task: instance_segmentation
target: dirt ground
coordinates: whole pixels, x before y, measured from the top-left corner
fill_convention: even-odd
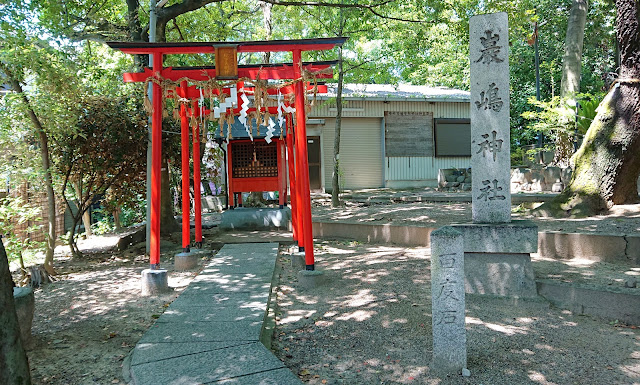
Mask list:
[[[466,318],[468,367],[472,374],[468,379],[461,376],[442,377],[431,372],[431,306],[429,249],[365,244],[347,241],[318,241],[316,268],[324,271],[329,281],[326,285],[306,290],[300,286],[285,254],[279,260],[283,267],[277,292],[278,296],[277,322],[275,344],[278,356],[307,384],[333,384],[358,385],[381,384],[545,384],[640,384],[640,330],[637,326],[612,323],[586,316],[576,316],[567,311],[551,307],[545,300],[513,302],[467,295]]]
[[[430,334],[429,249],[360,244],[356,242],[320,241],[317,246],[317,267],[325,271],[330,283],[321,289],[305,291],[300,288],[284,254],[279,260],[283,267],[278,286],[278,315],[275,345],[278,356],[308,384],[586,384],[640,384],[640,334],[634,325],[619,325],[569,313],[536,301],[518,306],[471,297],[467,304],[467,318],[470,379],[438,379],[429,372]],[[37,290],[32,345],[28,352],[34,384],[124,384],[121,369],[123,359],[162,311],[195,276],[195,272],[172,272],[172,256],[181,249],[178,244],[162,241],[162,266],[169,270],[169,285],[176,290],[170,294],[149,298],[139,297],[140,272],[148,266],[142,243],[124,252],[114,251],[102,242],[85,243],[95,251],[78,260],[67,257],[63,248],[55,259],[59,279]],[[398,204],[388,205],[353,203],[342,209],[332,209],[324,204],[314,208],[314,217],[336,220],[405,223],[430,226],[470,220],[470,204]],[[580,221],[535,220],[543,229],[634,233],[640,230],[640,212],[639,207],[622,208],[606,216]],[[565,265],[560,267],[575,270],[578,276],[590,276],[589,270],[598,266]],[[613,272],[623,279],[628,270],[613,265]],[[550,276],[561,268],[552,266],[546,271]],[[207,220],[215,222],[215,214]]]
[[[46,284],[35,291],[36,307],[33,323],[31,345],[27,352],[34,384],[50,385],[93,384],[124,384],[122,373],[122,361],[154,321],[188,284],[196,273],[171,271],[170,264],[166,264],[169,270],[169,286],[174,288],[175,292],[155,297],[143,297],[139,296],[141,271],[148,267],[148,259],[144,259],[144,243],[124,252],[107,251],[105,247],[100,247],[99,237],[92,239],[97,244],[93,252],[87,252],[82,259],[73,259],[60,254],[55,258],[58,275],[55,282]],[[180,247],[163,241],[165,251]],[[162,255],[162,260],[167,261],[175,253],[167,252]],[[64,254],[64,248],[58,248],[56,252]]]

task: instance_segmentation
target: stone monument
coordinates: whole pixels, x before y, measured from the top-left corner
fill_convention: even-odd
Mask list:
[[[432,316],[433,354],[431,368],[437,372],[452,374],[459,374],[466,369],[467,359],[465,321],[464,255],[463,246],[463,234],[451,227],[446,226],[432,232],[430,236],[431,250],[431,282]]]
[[[470,112],[471,128],[472,202],[472,224],[453,225],[463,234],[465,257],[465,289],[467,293],[515,297],[533,297],[537,295],[530,257],[530,253],[537,251],[537,226],[527,221],[511,221],[510,164],[510,106],[508,18],[506,12],[474,16],[470,20],[470,83],[471,95]]]

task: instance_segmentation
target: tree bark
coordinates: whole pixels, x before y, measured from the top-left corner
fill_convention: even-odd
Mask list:
[[[338,81],[336,97],[336,113],[335,130],[334,143],[333,160],[334,164],[332,176],[332,207],[338,207],[340,204],[340,196],[339,175],[340,167],[339,163],[340,145],[342,114],[342,93],[344,80],[343,61],[343,54],[342,47],[338,47]]]
[[[160,221],[161,225],[160,230],[161,234],[167,235],[180,230],[180,227],[175,218],[173,209],[174,205],[173,198],[170,187],[170,178],[166,159],[163,159],[161,175],[161,214]]]
[[[583,47],[584,35],[588,6],[588,0],[573,0],[568,22],[565,40],[565,45],[560,95],[563,98],[571,98],[575,103],[575,97],[580,91],[581,66],[581,62]]]
[[[127,6],[127,19],[130,39],[134,42],[140,42],[144,41],[141,23],[140,24],[139,11],[140,6],[138,0],[126,0]],[[144,66],[148,64],[148,55],[134,55],[134,64],[138,71],[143,71]]]
[[[259,2],[261,10],[262,8],[263,18],[263,26],[265,29],[265,35],[266,40],[270,40],[272,35],[272,12],[273,4],[265,2]],[[270,63],[270,58],[271,52],[264,52],[264,63],[266,64]]]
[[[575,108],[577,101],[576,95],[580,92],[581,68],[581,62],[583,47],[584,35],[588,6],[588,0],[573,0],[569,15],[565,40],[565,46],[563,58],[562,77],[561,81],[560,94],[563,104],[563,108],[567,110],[566,116],[571,116]],[[568,167],[570,158],[574,152],[573,135],[568,131],[558,129],[555,144],[555,162],[562,167]],[[571,123],[563,115],[561,126],[569,126]]]
[[[120,216],[121,211],[121,207],[117,205],[113,212],[115,230],[119,232],[122,228],[122,224]]]
[[[7,255],[1,240],[0,241],[0,310],[0,326],[0,369],[0,383],[8,385],[26,385],[31,384],[30,370],[28,360],[21,341],[20,332],[13,295],[13,287],[11,274],[9,268]]]
[[[85,230],[85,236],[89,238],[92,234],[91,225],[90,210],[89,208],[82,213],[82,220]],[[78,182],[75,187],[76,191],[76,194],[78,198],[78,206],[82,203],[83,198],[82,191],[82,182]]]
[[[53,265],[53,259],[57,234],[56,233],[56,215],[55,192],[54,193],[51,171],[51,163],[49,150],[48,137],[40,120],[36,114],[31,104],[29,99],[23,90],[19,80],[15,77],[12,71],[5,65],[0,62],[0,69],[5,74],[11,85],[13,91],[19,94],[26,109],[28,116],[32,123],[38,137],[40,148],[40,154],[44,176],[44,181],[47,199],[47,212],[48,216],[47,221],[48,228],[47,235],[45,253],[45,259],[43,265],[46,271],[51,275],[56,275]]]
[[[539,213],[551,215],[592,216],[617,204],[629,204],[638,202],[637,180],[640,173],[640,159],[637,155],[640,151],[640,36],[639,3],[634,0],[616,0],[617,16],[616,22],[617,36],[621,52],[621,66],[618,80],[598,107],[598,112],[586,135],[581,147],[574,156],[575,169],[572,181],[562,194],[538,209]]]

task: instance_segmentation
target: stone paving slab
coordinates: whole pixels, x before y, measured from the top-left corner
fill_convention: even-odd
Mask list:
[[[199,294],[186,294],[182,295],[169,307],[173,307],[204,306],[226,305],[236,303],[240,306],[250,306],[258,301],[266,303],[269,296],[269,294],[264,292],[258,293],[221,293],[213,289]]]
[[[167,322],[154,324],[144,335],[139,342],[143,343],[156,342],[199,342],[242,341],[258,341],[262,325],[262,320],[258,321],[239,321],[229,322],[221,321],[185,322]]]
[[[204,384],[248,375],[259,374],[276,369],[285,369],[284,364],[258,342],[236,346],[166,359],[161,361],[160,366],[158,362],[145,363],[133,366],[138,377],[145,379],[145,384]]]
[[[244,273],[224,274],[219,272],[215,273],[208,272],[196,277],[200,279],[194,281],[184,292],[183,295],[188,295],[207,292],[212,293],[217,292],[221,293],[242,292],[247,292],[251,293],[262,292],[269,289],[271,285],[271,278],[264,275]]]
[[[225,245],[203,271],[173,303],[140,340],[133,351],[128,371],[133,383],[138,385],[157,384],[177,384],[184,385],[207,384],[272,385],[303,384],[298,378],[260,342],[261,334],[271,292],[271,282],[278,252],[278,244],[272,243]]]
[[[172,358],[191,355],[203,352],[218,350],[241,345],[251,344],[255,342],[223,341],[225,342],[205,342],[195,343],[191,342],[179,343],[138,343],[133,352],[131,360],[131,365],[136,365],[160,361]]]
[[[227,322],[236,321],[263,321],[267,305],[263,302],[255,302],[257,303],[241,306],[240,308],[233,306],[188,306],[176,308],[168,308],[161,317],[157,319],[156,323],[169,322],[181,322],[190,321],[194,322],[213,321],[223,321]]]

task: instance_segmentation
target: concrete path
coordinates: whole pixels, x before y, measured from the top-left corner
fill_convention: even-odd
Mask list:
[[[241,385],[302,384],[300,380],[261,343],[274,331],[265,325],[271,292],[271,287],[278,251],[278,243],[256,243],[252,244],[226,244],[213,259],[138,342],[131,356],[129,375],[133,384],[144,385],[237,384]]]

